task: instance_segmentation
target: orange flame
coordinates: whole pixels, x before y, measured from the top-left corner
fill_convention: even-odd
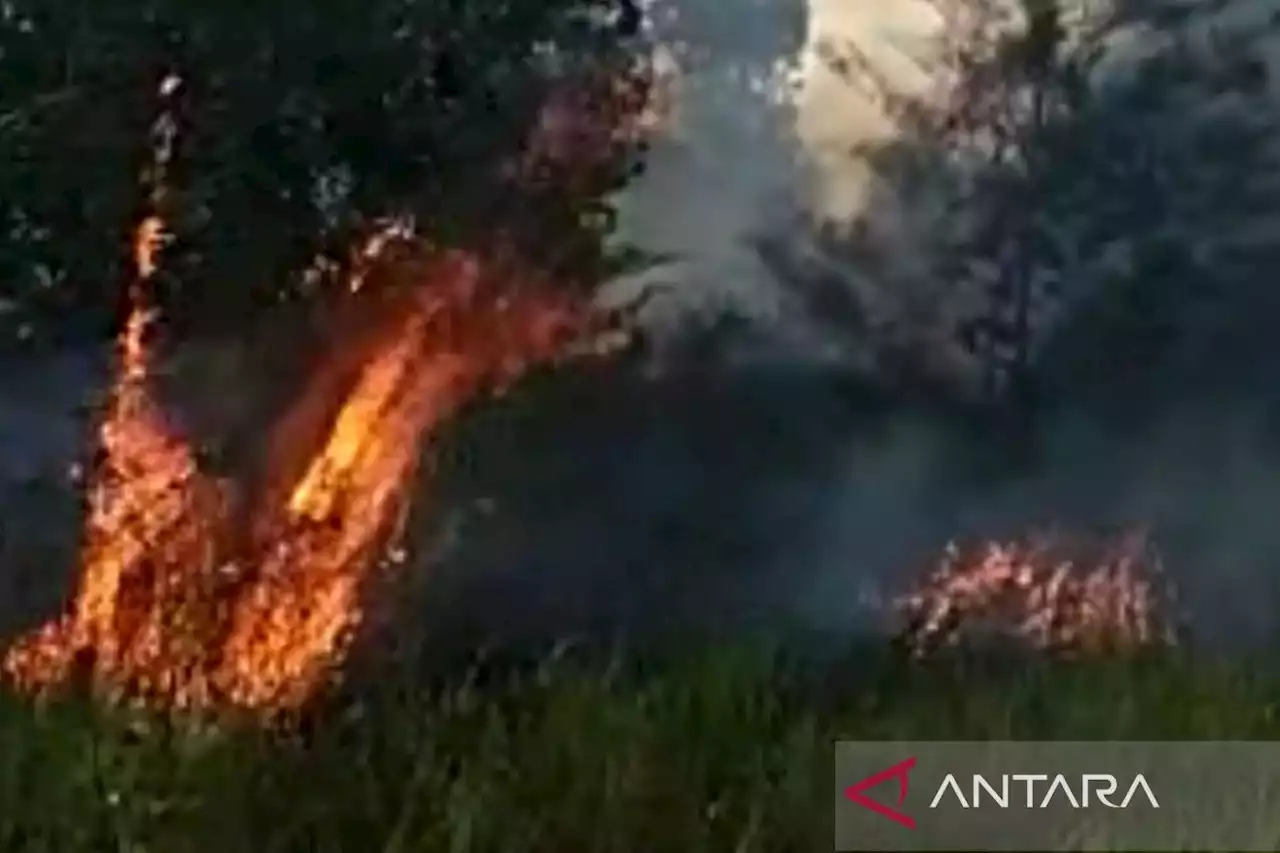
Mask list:
[[[1174,592],[1143,537],[1130,534],[1116,542],[1044,536],[1024,541],[983,543],[973,550],[949,546],[942,563],[911,592],[895,601],[895,610],[905,619],[905,629],[899,639],[917,656],[924,657],[939,649],[960,647],[976,640],[1000,640],[1060,656],[1177,645],[1181,631]]]
[[[427,434],[480,391],[514,378],[533,364],[556,358],[587,328],[588,311],[532,281],[454,255],[412,271],[415,295],[396,304],[396,317],[381,326],[368,358],[297,477],[270,484],[246,504],[254,527],[246,537],[230,511],[236,492],[200,472],[190,444],[172,430],[148,387],[148,351],[144,338],[150,315],[140,288],[120,343],[120,372],[100,429],[103,464],[92,479],[79,589],[69,613],[14,643],[3,660],[4,671],[19,687],[40,692],[85,678],[114,696],[147,699],[190,710],[229,705],[266,713],[297,709],[319,690],[341,664],[363,616],[370,581],[392,540]],[[343,369],[337,354],[275,430],[276,444],[299,443],[298,425],[315,432],[316,397],[333,394],[333,375]],[[136,261],[142,284],[154,270],[160,223],[150,219],[138,229]]]

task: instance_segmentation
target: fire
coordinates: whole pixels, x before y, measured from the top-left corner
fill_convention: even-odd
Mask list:
[[[101,464],[91,481],[79,587],[69,613],[14,643],[3,660],[4,671],[17,685],[37,693],[85,678],[116,698],[139,698],[189,710],[229,706],[267,713],[297,709],[325,685],[341,664],[364,614],[368,593],[394,539],[425,440],[436,426],[479,393],[515,378],[532,365],[560,357],[587,329],[590,316],[583,306],[500,263],[482,265],[465,255],[434,257],[398,273],[415,279],[378,325],[366,358],[330,420],[316,423],[346,366],[338,353],[275,428],[273,446],[307,446],[310,456],[251,494],[201,473],[191,445],[171,427],[148,384],[150,352],[144,338],[151,314],[141,290],[155,267],[158,223],[148,219],[137,233],[138,298],[120,340],[120,371],[100,428]]]
[[[1173,591],[1163,580],[1160,565],[1141,536],[1127,536],[1116,542],[1047,536],[1026,541],[988,542],[970,550],[950,546],[940,566],[914,590],[894,602],[907,627],[900,638],[915,655],[923,657],[939,649],[959,646],[985,636],[1055,654],[1078,654],[1176,645],[1180,633]]]

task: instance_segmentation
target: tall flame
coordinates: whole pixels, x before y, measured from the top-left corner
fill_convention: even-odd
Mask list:
[[[348,291],[363,298],[370,277],[380,272],[397,284],[370,336],[336,349],[269,432],[269,469],[250,488],[203,473],[191,443],[173,428],[152,387],[152,353],[146,338],[154,315],[148,290],[164,239],[165,182],[178,130],[172,106],[183,90],[181,77],[170,73],[159,83],[159,112],[151,130],[153,156],[142,177],[151,213],[135,231],[130,311],[118,341],[118,369],[98,431],[99,460],[90,478],[78,587],[68,612],[17,640],[2,657],[3,674],[22,688],[39,693],[82,681],[108,694],[191,709],[231,706],[266,713],[296,709],[316,693],[342,663],[363,618],[374,574],[392,549],[424,443],[433,428],[478,394],[512,381],[532,365],[566,356],[600,354],[627,342],[625,335],[605,339],[586,305],[498,254],[484,258],[427,250],[402,220],[389,223],[356,247]],[[595,133],[586,139],[601,155],[615,150],[619,140]],[[525,148],[546,154],[537,132]],[[627,93],[613,86],[605,94],[616,100]],[[609,122],[622,121],[625,111],[610,110]]]
[[[296,709],[322,687],[344,658],[363,613],[370,582],[392,540],[427,434],[473,396],[565,351],[565,344],[584,330],[588,313],[578,304],[507,270],[485,269],[472,258],[455,255],[431,260],[413,270],[412,292],[378,330],[370,353],[328,425],[314,423],[317,397],[333,393],[332,372],[343,369],[336,354],[276,428],[276,445],[297,441],[299,423],[321,437],[295,477],[247,496],[200,472],[191,445],[171,428],[150,388],[149,350],[144,339],[152,311],[139,297],[121,334],[119,372],[99,432],[102,463],[92,478],[78,592],[68,614],[20,639],[4,656],[4,670],[19,686],[44,691],[84,676],[114,695],[156,700],[185,709],[229,705],[262,712]],[[159,222],[147,220],[136,234],[139,280],[145,284],[154,268]],[[232,513],[233,498],[248,500],[247,512]],[[253,519],[247,535],[237,518]]]

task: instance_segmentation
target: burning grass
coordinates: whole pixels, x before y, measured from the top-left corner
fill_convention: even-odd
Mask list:
[[[278,453],[253,489],[205,475],[189,440],[174,429],[153,388],[145,286],[154,269],[159,224],[149,219],[139,228],[134,308],[120,339],[119,374],[100,426],[101,463],[91,478],[78,592],[69,613],[18,641],[5,655],[4,672],[26,691],[47,691],[85,680],[112,699],[142,699],[189,710],[231,706],[269,715],[298,709],[330,682],[365,616],[367,599],[396,537],[407,490],[431,431],[474,397],[512,381],[531,366],[561,358],[593,325],[588,309],[515,267],[455,253],[434,253],[410,242],[397,259],[397,276],[412,280],[380,308],[353,365],[350,352],[321,363],[267,441]]]
[[[918,657],[926,657],[943,649],[992,642],[1017,645],[1037,653],[1072,656],[1140,650],[1178,644],[1181,632],[1174,593],[1164,578],[1159,559],[1142,536],[1132,535],[1113,540],[1046,534],[1023,541],[985,542],[966,548],[949,545],[940,564],[913,589],[894,603],[903,623],[901,641]]]
[[[91,480],[80,588],[70,612],[12,646],[4,663],[20,693],[0,688],[0,848],[85,853],[106,849],[327,851],[651,850],[801,851],[827,844],[829,742],[834,739],[1177,738],[1280,738],[1280,685],[1242,669],[1220,669],[1179,656],[1151,554],[1132,540],[1096,543],[1056,539],[955,549],[899,604],[909,656],[879,645],[856,648],[850,666],[814,673],[771,657],[720,651],[652,664],[551,662],[537,671],[468,679],[441,690],[390,680],[356,696],[322,695],[382,583],[412,473],[432,429],[478,393],[509,383],[530,365],[562,358],[592,328],[589,315],[518,276],[454,255],[422,258],[400,270],[420,284],[391,299],[358,344],[320,367],[269,436],[266,468],[253,486],[210,478],[151,391],[146,306],[138,307],[121,340],[121,377],[101,424],[102,465]],[[1038,652],[1011,671],[930,666],[936,652],[976,633],[994,633]],[[170,710],[229,706],[264,715],[308,705],[304,728],[283,732],[223,719],[201,726]],[[82,678],[111,696],[156,700],[142,708],[61,694],[56,690]],[[32,704],[28,691],[57,694]],[[1096,653],[1137,652],[1115,660]]]
[[[332,682],[365,620],[398,538],[413,476],[433,431],[463,406],[486,393],[500,391],[535,366],[600,351],[601,318],[581,296],[533,271],[499,246],[481,255],[428,248],[404,221],[390,220],[354,248],[344,307],[362,315],[356,340],[334,334],[331,354],[314,365],[309,379],[267,432],[265,464],[244,480],[219,478],[202,469],[191,438],[178,429],[157,395],[152,332],[155,319],[150,289],[165,239],[163,213],[170,192],[166,181],[179,129],[173,103],[184,82],[171,73],[160,80],[149,163],[141,178],[149,212],[136,229],[128,317],[119,338],[117,374],[97,431],[99,462],[89,475],[78,590],[67,613],[18,640],[3,656],[3,674],[26,693],[46,693],[82,684],[113,702],[130,699],[185,710],[240,709],[268,717],[299,710]],[[640,93],[607,86],[602,106],[613,106],[589,126],[606,134],[536,130],[525,147],[537,160],[556,159],[553,138],[574,146],[572,168],[598,167],[637,131],[628,119]],[[569,100],[558,109],[594,116],[592,104]],[[241,394],[242,388],[223,388],[209,393]],[[377,278],[395,286],[368,287]]]
[[[149,219],[139,228],[134,309],[121,336],[119,377],[100,425],[101,464],[90,479],[80,586],[70,612],[18,641],[4,657],[4,672],[24,691],[46,692],[84,681],[111,700],[138,699],[185,710],[234,707],[267,716],[298,711],[332,683],[385,580],[416,467],[432,431],[478,395],[505,386],[533,366],[562,359],[600,330],[593,312],[510,263],[425,250],[404,232],[376,234],[356,289],[361,289],[383,251],[398,248],[390,267],[402,285],[374,305],[359,336],[319,364],[268,435],[266,464],[250,484],[217,479],[200,470],[191,442],[172,426],[154,391],[145,285],[154,269],[159,224]],[[918,658],[986,632],[1041,652],[1083,654],[1174,644],[1177,638],[1155,565],[1135,540],[1099,544],[1060,538],[949,551],[941,566],[896,605],[905,622],[903,639]]]

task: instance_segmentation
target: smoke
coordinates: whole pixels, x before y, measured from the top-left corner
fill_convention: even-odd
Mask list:
[[[939,406],[919,406],[869,381],[878,369],[839,351],[834,362],[812,357],[826,351],[831,329],[795,328],[794,296],[749,244],[803,242],[813,221],[865,216],[888,263],[916,262],[913,228],[929,218],[898,207],[849,148],[892,139],[894,128],[876,103],[833,73],[831,43],[851,43],[907,92],[926,90],[927,43],[939,28],[930,3],[847,4],[813,2],[804,29],[779,30],[776,21],[685,3],[681,36],[702,35],[719,53],[679,78],[685,86],[674,137],[656,146],[648,173],[623,196],[623,231],[643,246],[679,256],[647,278],[670,283],[674,294],[652,326],[659,333],[678,327],[690,309],[725,294],[752,319],[758,335],[740,346],[752,357],[710,367],[673,356],[660,380],[621,374],[542,402],[538,416],[488,442],[481,433],[468,453],[479,465],[457,489],[460,501],[484,498],[485,514],[458,522],[456,548],[441,556],[424,622],[440,636],[650,635],[665,630],[749,631],[795,630],[840,638],[884,628],[883,599],[908,589],[953,540],[1018,537],[1044,530],[1086,534],[1144,530],[1153,542],[1187,609],[1193,638],[1212,647],[1251,648],[1275,637],[1280,598],[1270,563],[1280,536],[1268,510],[1280,496],[1271,394],[1268,380],[1180,388],[1176,372],[1149,377],[1173,403],[1134,401],[1144,416],[1127,422],[1086,406],[1060,405],[1043,418],[1030,451],[994,426],[980,430]],[[713,73],[743,58],[757,68],[779,59],[800,78],[799,93],[784,110],[767,109]],[[821,286],[825,318],[838,317],[857,352],[867,300],[849,293],[854,276]],[[932,294],[886,291],[876,295],[895,320]],[[924,359],[937,354],[926,334],[907,342]],[[803,343],[782,357],[759,338]],[[760,111],[771,119],[765,135],[745,132]],[[1142,38],[1116,39],[1118,53],[1140,52]],[[1123,346],[1102,351],[1119,368],[1126,354]],[[751,40],[757,24],[774,34],[768,43]]]
[[[658,79],[663,125],[647,156],[645,172],[617,195],[619,244],[635,245],[655,258],[656,263],[616,283],[609,296],[623,301],[655,285],[663,290],[646,317],[655,331],[670,330],[684,313],[730,303],[747,307],[754,316],[776,315],[778,294],[748,243],[751,234],[786,226],[800,199],[795,196],[805,168],[794,130],[794,80],[806,35],[808,10],[803,0],[748,0],[730,5],[709,0],[655,0],[646,7],[646,39]]]
[[[1272,558],[1280,539],[1264,508],[1280,498],[1274,436],[1250,404],[1188,399],[1141,430],[1117,429],[1087,417],[1062,416],[1045,427],[1043,446],[1031,465],[985,477],[954,476],[956,464],[975,452],[971,443],[957,442],[942,426],[921,424],[895,431],[893,439],[877,449],[849,445],[840,454],[847,479],[826,504],[810,546],[816,581],[812,590],[799,596],[801,615],[831,626],[850,623],[858,611],[853,592],[863,586],[899,590],[912,579],[902,572],[924,567],[948,540],[999,539],[1040,531],[1074,533],[1145,531],[1156,547],[1186,611],[1194,641],[1216,648],[1250,648],[1274,639],[1280,599]],[[975,451],[998,461],[1002,455],[999,434],[983,437],[994,446]]]
[[[1272,640],[1280,611],[1273,564],[1280,545],[1273,509],[1280,500],[1280,460],[1276,425],[1261,396],[1187,398],[1137,427],[1115,425],[1085,413],[1061,413],[1045,424],[1041,447],[1018,463],[1006,438],[870,392],[859,380],[829,367],[761,364],[648,379],[628,371],[582,375],[524,389],[465,420],[433,452],[435,472],[422,483],[415,529],[419,565],[400,590],[425,638],[443,653],[494,643],[552,642],[574,637],[647,639],[692,631],[717,635],[780,631],[843,641],[887,626],[878,601],[907,589],[934,564],[948,542],[996,539],[1044,530],[1090,533],[1142,528],[1148,532],[1192,617],[1193,637],[1213,646],[1252,647]],[[75,514],[62,498],[58,514],[23,500],[39,519],[6,510],[6,548],[21,537],[27,568],[10,561],[5,581],[39,586],[26,596],[10,586],[5,601],[31,610],[5,615],[8,626],[27,625],[56,607],[74,557]],[[64,544],[61,555],[31,547],[34,539]]]
[[[952,418],[878,399],[829,369],[756,367],[673,381],[618,378],[541,396],[537,414],[515,412],[473,427],[466,445],[467,472],[438,481],[455,513],[444,525],[454,537],[422,571],[421,623],[436,648],[583,638],[646,640],[692,632],[709,636],[775,634],[844,642],[890,628],[883,601],[908,591],[939,559],[949,542],[972,543],[1050,532],[1084,536],[1146,532],[1186,610],[1193,643],[1238,651],[1273,640],[1280,608],[1274,561],[1280,539],[1271,510],[1280,498],[1280,460],[1273,432],[1252,404],[1187,400],[1143,429],[1121,428],[1085,415],[1063,414],[1045,425],[1042,444],[1031,458],[1019,460],[998,432],[977,433]]]

